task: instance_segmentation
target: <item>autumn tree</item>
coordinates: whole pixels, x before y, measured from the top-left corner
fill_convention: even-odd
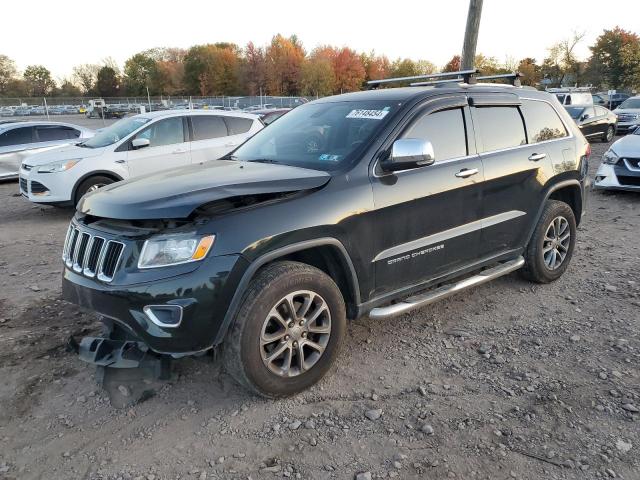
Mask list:
[[[244,49],[244,54],[241,66],[243,83],[247,94],[254,96],[266,91],[266,65],[265,52],[263,48],[255,46],[253,42],[249,42]]]
[[[541,69],[539,65],[537,65],[535,59],[530,57],[528,57],[519,61],[518,65],[516,69],[518,72],[522,73],[521,84],[529,86],[535,86],[539,84],[542,77],[541,74]]]
[[[461,59],[460,55],[454,55],[445,65],[443,69],[444,72],[453,72],[460,71],[461,69]]]
[[[14,80],[17,76],[17,69],[15,63],[12,59],[5,55],[0,55],[0,95],[3,95],[7,93],[7,88],[12,80]]]
[[[100,70],[100,66],[95,64],[82,64],[77,66],[73,67],[72,73],[74,82],[78,85],[83,93],[86,94],[92,91],[95,85],[98,71]]]
[[[595,44],[590,49],[593,55],[589,61],[590,68],[599,71],[609,87],[614,89],[623,88],[632,88],[640,86],[640,37],[636,34],[616,26],[613,30],[605,30],[596,40]]]
[[[199,45],[190,48],[184,58],[184,76],[186,88],[190,91],[196,91],[203,95],[233,95],[239,93],[238,83],[240,64],[238,47],[233,44],[223,43]]]
[[[571,36],[552,45],[548,50],[548,55],[544,60],[542,66],[542,75],[549,80],[549,85],[561,86],[570,75],[572,83],[579,83],[582,70],[582,66],[577,57],[575,52],[576,48],[583,39],[586,34],[575,32]]]
[[[278,34],[272,38],[272,41],[265,51],[266,65],[266,76],[268,92],[272,95],[298,95],[301,85],[301,68],[305,57],[305,53],[301,44],[295,35],[288,38]]]
[[[343,47],[335,52],[333,63],[333,69],[335,78],[334,93],[352,92],[361,89],[365,79],[366,73],[360,57],[355,51],[347,47]]]
[[[97,73],[96,85],[95,90],[98,95],[104,97],[115,97],[119,92],[120,84],[120,80],[116,70],[112,66],[104,65]]]
[[[302,76],[301,80],[302,86],[302,93],[306,95],[321,96],[331,95],[333,93],[335,84],[335,77],[331,57],[326,55],[324,51],[320,50],[316,50],[303,62],[302,69]]]
[[[365,70],[365,81],[382,79],[390,77],[391,64],[386,56],[377,56],[373,51],[369,53],[361,53],[361,61]]]

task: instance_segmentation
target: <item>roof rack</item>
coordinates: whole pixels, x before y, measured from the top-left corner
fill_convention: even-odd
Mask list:
[[[524,75],[519,72],[482,76],[476,76],[480,73],[478,69],[464,70],[453,72],[446,72],[434,74],[429,74],[407,77],[401,77],[378,80],[374,80],[367,82],[372,88],[376,88],[382,84],[396,82],[403,82],[415,80],[426,80],[428,81],[411,82],[409,86],[425,86],[452,83],[461,83],[474,84],[481,80],[504,79],[510,79],[512,85],[519,87],[521,84],[520,80]],[[437,79],[435,80],[428,80],[426,79]],[[453,78],[445,78],[447,77],[455,77]]]

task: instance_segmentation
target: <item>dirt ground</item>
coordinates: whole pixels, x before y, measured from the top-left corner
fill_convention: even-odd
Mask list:
[[[309,479],[395,478],[522,479],[580,479],[609,478],[640,479],[640,193],[592,194],[571,266],[561,279],[552,285],[532,285],[512,275],[400,318],[375,321],[365,318],[350,324],[347,343],[334,373],[309,391],[287,401],[268,401],[246,394],[211,360],[185,359],[175,363],[177,376],[148,401],[126,410],[114,410],[95,383],[94,370],[63,349],[68,334],[81,335],[96,329],[96,316],[59,300],[62,243],[71,211],[36,207],[16,195],[16,183],[0,184],[0,479],[256,479],[285,477]],[[607,145],[593,144],[592,176]]]

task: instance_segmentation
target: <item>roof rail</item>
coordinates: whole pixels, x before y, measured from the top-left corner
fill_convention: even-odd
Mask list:
[[[511,79],[511,84],[518,87],[521,86],[520,78],[525,76],[519,72],[515,72],[513,73],[503,74],[499,74],[475,77],[474,79],[478,81],[486,80],[501,79]],[[446,83],[452,83],[459,82],[459,79],[449,79],[445,80],[436,81],[420,82],[415,82],[410,84],[410,86],[421,86],[436,85]]]
[[[464,70],[452,72],[446,72],[403,77],[399,77],[368,81],[367,84],[372,88],[376,88],[383,84],[398,82],[411,82],[409,86],[423,86],[453,83],[461,83],[473,84],[480,80],[503,79],[510,79],[513,86],[521,86],[520,78],[524,76],[519,72],[482,76],[476,76],[481,72],[477,69]],[[415,80],[422,80],[418,82],[412,82]]]
[[[468,70],[464,70],[452,72],[446,72],[431,74],[427,74],[412,76],[373,80],[368,81],[367,84],[373,89],[382,84],[397,82],[404,82],[408,81],[430,79],[435,78],[458,77],[463,77],[451,79],[448,81],[458,81],[462,80],[466,83],[474,83],[475,75],[480,71],[477,69],[470,69]]]

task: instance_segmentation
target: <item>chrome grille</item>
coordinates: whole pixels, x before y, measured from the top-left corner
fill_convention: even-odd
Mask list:
[[[118,269],[125,245],[121,242],[113,240],[109,240],[82,230],[72,224],[68,230],[65,241],[62,258],[67,267],[90,278],[97,277],[99,281],[110,282]]]
[[[622,122],[630,122],[638,119],[638,116],[635,114],[626,114],[622,113],[617,115],[618,116],[618,120]]]

